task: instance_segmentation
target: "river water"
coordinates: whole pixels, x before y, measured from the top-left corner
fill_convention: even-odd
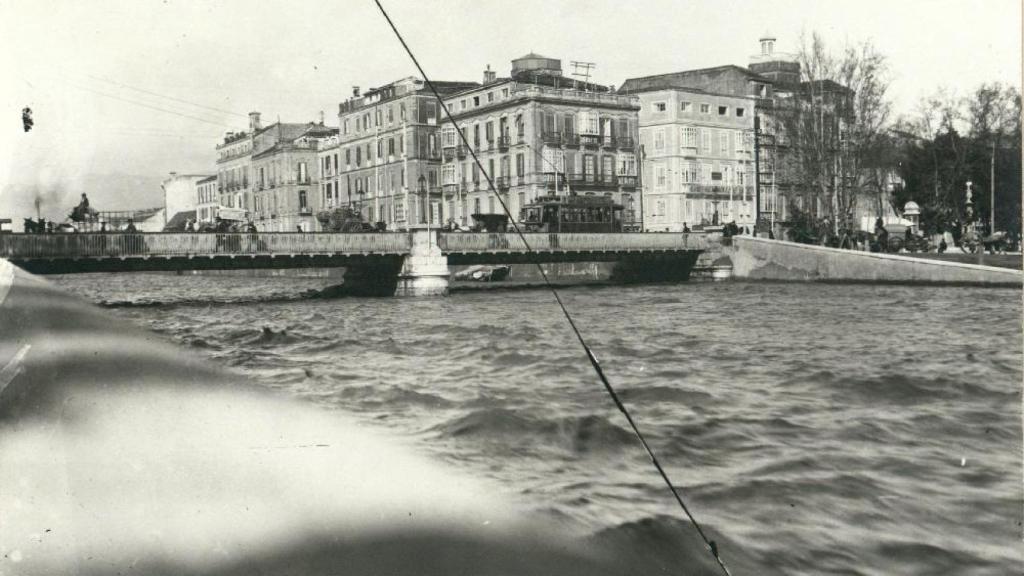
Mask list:
[[[767,574],[1005,574],[1022,572],[1021,290],[945,287],[693,282],[679,285],[578,287],[563,290],[563,297],[621,395],[701,522],[718,536],[724,558],[742,552]],[[426,452],[466,473],[498,480],[543,515],[580,524],[603,536],[626,530],[648,553],[670,555],[679,538],[696,538],[594,374],[549,293],[540,289],[461,293],[443,299],[318,299],[297,297],[303,290],[325,286],[331,279],[139,274],[58,276],[54,282],[264,385],[399,433]]]

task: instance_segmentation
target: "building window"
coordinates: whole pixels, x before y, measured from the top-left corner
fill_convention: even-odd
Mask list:
[[[660,151],[664,150],[665,146],[665,133],[663,129],[660,129],[654,133],[654,147],[656,151]]]
[[[636,162],[635,155],[631,153],[624,153],[619,156],[619,161],[618,174],[621,176],[636,176]]]
[[[719,150],[721,155],[728,155],[728,143],[729,131],[719,131]]]
[[[494,101],[494,93],[492,92],[488,92],[487,95],[487,100],[489,103]]]
[[[307,207],[307,194],[305,190],[299,190],[299,206],[300,210],[305,210]]]
[[[516,155],[516,176],[522,177],[525,173],[525,158],[524,154],[520,153]]]
[[[711,140],[711,131],[707,129],[701,130],[701,148],[706,152],[710,152],[712,147]]]
[[[735,110],[735,113],[737,117],[743,117],[745,113],[745,109],[741,107],[737,107]]]
[[[696,168],[694,164],[687,162],[683,163],[681,173],[681,182],[686,184],[690,183],[695,182],[696,178]]]
[[[723,116],[727,115],[728,113],[728,107],[726,106],[719,106],[718,109],[718,115]]]
[[[682,101],[680,104],[680,110],[684,112],[691,112],[692,108],[692,103],[688,101]]]
[[[301,183],[307,183],[307,167],[305,162],[300,162],[297,167],[298,177],[298,181]]]
[[[666,168],[660,165],[655,167],[656,180],[656,184],[658,188],[665,188],[667,181]]]
[[[703,104],[700,104],[700,113],[703,114],[709,114],[710,112],[710,104],[705,103],[701,103]]]
[[[706,184],[710,183],[712,178],[712,166],[709,164],[701,164],[701,183]]]
[[[466,99],[462,99],[460,102],[460,109],[462,110],[466,110],[467,108],[467,101]]]
[[[473,106],[475,107],[479,107],[480,103],[480,97],[478,96],[474,96],[473,99]]]
[[[653,108],[655,112],[665,112],[666,110],[666,103],[664,102],[656,102],[653,104]]]
[[[683,127],[681,137],[682,135],[682,147],[687,148],[697,148],[697,129],[694,127]]]
[[[503,88],[502,91],[502,98],[507,98],[509,94],[509,92],[508,88]]]

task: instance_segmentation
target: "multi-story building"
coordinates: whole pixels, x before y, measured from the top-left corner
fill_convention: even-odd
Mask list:
[[[250,112],[249,131],[229,132],[225,135],[223,142],[217,146],[217,169],[219,204],[223,207],[249,211],[252,204],[251,166],[253,143],[253,135],[262,128],[259,112]]]
[[[693,89],[669,87],[663,88],[636,89],[641,102],[640,121],[640,142],[643,150],[644,214],[644,229],[654,231],[682,231],[684,226],[733,223],[743,227],[754,227],[754,159],[753,154],[754,98],[717,94]]]
[[[522,208],[539,196],[555,193],[610,196],[624,207],[623,221],[627,227],[638,226],[640,201],[637,174],[638,98],[615,93],[606,86],[579,82],[562,76],[560,61],[532,53],[512,61],[511,78],[498,78],[488,69],[482,85],[448,95],[444,101],[458,127],[495,184],[496,190],[491,190],[456,129],[450,122],[442,128],[444,216],[464,225],[472,225],[472,214],[502,213],[497,193],[518,221]]]
[[[171,172],[169,177],[161,183],[164,194],[164,206],[165,224],[171,221],[175,215],[181,213],[194,212],[197,207],[198,192],[197,194],[198,183],[210,176],[205,174],[179,174],[175,172]]]
[[[214,223],[218,215],[218,211],[220,203],[220,196],[218,192],[218,175],[211,175],[199,181],[197,185],[196,220],[201,223]]]
[[[315,216],[320,207],[319,198],[319,187],[318,152],[321,142],[337,134],[339,129],[323,125],[322,118],[320,122],[299,124],[278,122],[261,129],[253,135],[252,152],[253,202],[252,214],[257,228],[262,231],[315,231],[319,226]]]
[[[744,104],[724,102],[720,105],[708,102],[712,117],[716,117],[719,106],[734,110],[743,107],[747,116],[733,118],[735,123],[749,124],[749,130],[757,123],[760,129],[759,157],[755,163],[752,140],[747,158],[759,169],[750,168],[745,176],[747,185],[759,185],[761,221],[776,221],[786,218],[786,202],[780,191],[786,176],[780,168],[777,143],[784,140],[776,114],[776,101],[790,96],[800,80],[800,67],[793,56],[775,52],[776,37],[767,32],[761,39],[761,54],[751,58],[750,68],[728,65],[629,79],[620,87],[620,92],[642,94],[661,90],[700,91],[711,97],[724,99],[739,98]],[[750,218],[756,219],[757,209],[751,208]],[[738,212],[741,205],[735,212],[738,225],[742,215]],[[647,155],[651,155],[651,148],[646,148]],[[686,114],[681,110],[676,110],[677,114]]]
[[[330,209],[349,205],[352,199],[342,198],[340,184],[341,173],[340,158],[340,139],[337,133],[321,141],[318,151],[320,194],[319,206],[323,209]]]
[[[353,96],[339,106],[340,131],[337,152],[340,165],[334,188],[335,203],[341,201],[356,207],[367,221],[384,223],[389,228],[407,229],[441,222],[440,204],[441,192],[438,177],[441,161],[441,151],[437,133],[440,123],[439,106],[433,94],[420,79],[409,77],[360,94],[358,87],[353,89]],[[471,82],[436,82],[432,85],[443,95],[477,85]]]

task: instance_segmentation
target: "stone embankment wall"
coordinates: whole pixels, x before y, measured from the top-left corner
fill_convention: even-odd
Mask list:
[[[703,258],[707,260],[716,260],[726,255],[732,263],[732,277],[740,279],[798,281],[835,281],[893,283],[961,284],[1005,286],[1021,286],[1024,275],[1018,270],[954,262],[929,260],[901,255],[872,253],[839,249],[752,237],[742,236],[715,245]]]

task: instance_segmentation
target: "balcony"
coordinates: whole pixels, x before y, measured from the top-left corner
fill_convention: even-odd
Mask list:
[[[443,158],[446,162],[454,160],[457,156],[457,148],[451,147],[445,147],[443,150]]]
[[[556,186],[556,181],[560,184],[564,182],[561,174],[551,173],[538,173],[536,176],[536,182],[552,188]]]
[[[580,143],[580,139],[578,135],[569,133],[565,135],[563,141],[565,146],[570,147],[579,147]]]
[[[456,157],[459,159],[465,159],[468,154],[468,149],[465,145],[461,145],[456,148]]]
[[[598,135],[594,134],[587,134],[579,136],[582,146],[589,148],[596,148],[600,147],[602,138]]]
[[[525,131],[519,131],[517,134],[517,143],[525,143],[526,139],[525,136]]]
[[[613,149],[617,146],[614,140],[610,135],[601,136],[601,146],[607,149]]]
[[[507,151],[510,146],[510,138],[507,136],[502,136],[497,139],[497,143],[499,151]]]
[[[561,137],[561,133],[557,132],[542,132],[542,142],[546,144],[560,145],[562,140]]]
[[[458,194],[462,191],[462,185],[455,183],[449,183],[443,185],[444,194],[447,196],[452,196]]]
[[[635,140],[631,137],[619,137],[615,139],[617,149],[618,148],[627,150],[635,148]]]
[[[496,188],[500,191],[507,191],[510,187],[511,181],[510,177],[506,176],[501,176],[494,180]]]
[[[624,188],[636,188],[637,184],[637,177],[632,175],[621,175],[617,177],[618,185]]]

